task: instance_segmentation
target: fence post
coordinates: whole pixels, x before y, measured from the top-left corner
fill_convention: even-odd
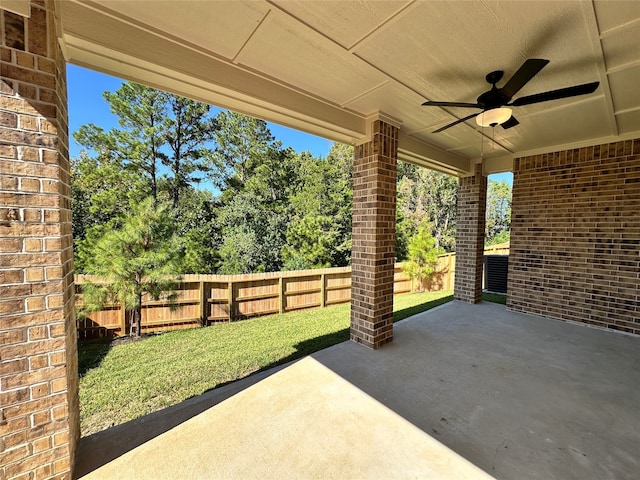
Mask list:
[[[326,290],[325,279],[325,275],[323,272],[320,276],[321,286],[321,292],[320,290],[321,300],[320,307],[323,308],[326,306]]]
[[[122,336],[126,336],[127,335],[126,328],[126,311],[125,304],[121,302],[120,309],[120,316],[121,332]]]
[[[284,280],[282,276],[280,276],[278,280],[279,280],[278,286],[279,310],[279,314],[283,314],[285,310],[284,299],[285,301],[284,292]]]
[[[201,326],[206,326],[208,321],[208,302],[209,294],[206,287],[206,282],[202,279],[199,284],[200,311]]]
[[[230,322],[234,321],[234,302],[233,285],[233,281],[229,281],[228,284],[228,308],[229,320]]]
[[[449,273],[448,278],[448,290],[451,290],[453,288],[455,271],[455,254],[451,255],[451,253],[448,257],[448,269]]]

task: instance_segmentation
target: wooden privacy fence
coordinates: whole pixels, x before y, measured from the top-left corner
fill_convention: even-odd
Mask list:
[[[351,267],[238,275],[184,275],[177,289],[178,297],[173,307],[165,300],[154,301],[149,298],[143,298],[141,334],[197,327],[244,319],[257,316],[311,308],[317,308],[349,302],[351,291]],[[78,316],[78,337],[85,338],[119,335],[126,335],[129,330],[130,315],[120,305],[112,304],[104,307],[101,311],[90,313],[84,317]],[[430,282],[423,282],[423,291],[452,290],[454,285],[455,253],[440,255],[436,271]],[[401,264],[395,264],[394,293],[399,294],[418,290],[418,282],[411,282],[402,271]],[[82,285],[92,277],[81,275],[76,275],[76,306],[82,306]],[[504,244],[486,249],[487,254],[505,253]],[[505,251],[508,255],[508,243]]]
[[[510,247],[510,242],[506,242],[501,244],[485,247],[484,252],[485,255],[509,255]]]

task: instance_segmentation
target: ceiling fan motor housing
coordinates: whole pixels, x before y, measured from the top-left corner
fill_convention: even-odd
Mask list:
[[[485,92],[478,97],[477,100],[478,105],[484,110],[488,110],[506,105],[510,100],[511,98],[503,94],[501,89],[496,88],[496,83],[501,80],[504,74],[503,70],[497,70],[486,75],[486,81],[492,85],[492,87],[489,91]]]

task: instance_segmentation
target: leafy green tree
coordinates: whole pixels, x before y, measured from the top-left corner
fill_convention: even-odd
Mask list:
[[[132,207],[148,196],[152,197],[154,206],[166,203],[172,204],[172,216],[179,220],[178,227],[184,239],[187,252],[184,268],[199,271],[217,264],[216,258],[219,235],[214,235],[215,216],[213,202],[199,201],[193,187],[200,181],[210,165],[216,123],[209,115],[210,106],[134,83],[124,82],[116,92],[105,92],[103,96],[118,119],[118,127],[107,131],[93,124],[83,125],[74,134],[75,139],[86,149],[78,159],[72,159],[72,195],[74,246],[76,253],[76,266],[81,272],[92,254],[93,244],[109,230],[120,227],[124,217],[132,211]],[[211,251],[206,251],[204,238],[207,234],[212,235],[214,246]],[[187,202],[181,202],[182,197],[188,198]],[[181,227],[190,224],[188,230]]]
[[[408,246],[408,260],[403,263],[403,270],[408,277],[412,280],[418,279],[419,283],[419,291],[422,292],[424,288],[424,279],[430,280],[434,274],[438,259],[438,255],[445,252],[443,249],[436,247],[436,241],[430,234],[430,228],[427,223],[423,223],[420,227],[416,235],[413,236]]]
[[[176,276],[180,269],[182,249],[171,215],[164,208],[153,209],[153,199],[148,199],[136,206],[131,214],[126,216],[120,228],[108,231],[93,244],[92,255],[87,259],[86,272],[102,279],[106,283],[87,283],[84,288],[84,303],[87,310],[99,310],[107,303],[121,303],[131,314],[131,335],[140,336],[142,300],[145,293],[156,301],[163,296],[171,300],[176,298],[175,288]]]
[[[509,240],[509,234],[511,219],[511,196],[512,198],[511,186],[505,181],[497,181],[489,180],[487,194],[486,223],[486,244],[491,245],[503,243]]]
[[[297,222],[290,225],[287,231],[287,244],[283,247],[282,254],[284,262],[284,268],[288,270],[330,267],[333,256],[332,249],[335,245],[335,241],[338,234],[331,217],[320,215],[307,215]]]
[[[399,261],[407,257],[409,241],[418,231],[424,222],[428,222],[431,226],[431,234],[435,239],[437,247],[450,251],[455,250],[455,224],[458,183],[455,177],[424,168],[399,162],[397,192],[397,200],[396,255]]]
[[[315,268],[330,266],[346,266],[350,263],[352,204],[353,193],[352,180],[353,158],[353,148],[334,142],[326,159],[317,159],[306,153],[299,155],[298,181],[290,197],[292,212],[291,220],[287,228],[287,243],[282,251],[286,269]]]
[[[290,218],[290,196],[291,186],[297,183],[297,157],[291,149],[284,149],[280,142],[275,141],[265,122],[232,112],[220,112],[216,118],[219,128],[216,132],[217,147],[213,156],[215,177],[213,182],[221,189],[218,223],[221,232],[220,263],[219,272],[231,274],[281,270],[283,264],[280,252],[285,242],[286,228]]]
[[[221,260],[219,251],[221,244],[221,237],[218,225],[218,203],[213,196],[212,192],[205,190],[188,189],[180,197],[179,216],[176,220],[176,229],[183,241],[185,253],[181,272],[187,274],[206,274],[215,273],[220,266]]]
[[[284,244],[287,221],[286,212],[268,208],[263,199],[253,191],[246,191],[236,195],[219,209],[219,222],[221,226],[222,242],[220,249],[221,262],[219,272],[223,274],[231,274],[273,271],[278,271],[283,267],[280,252]]]

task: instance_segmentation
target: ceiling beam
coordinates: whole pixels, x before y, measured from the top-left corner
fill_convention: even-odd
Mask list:
[[[427,144],[400,131],[398,146],[398,158],[403,161],[435,170],[444,173],[457,176],[470,174],[472,168],[471,161],[457,156],[437,147]]]
[[[498,173],[511,172],[513,171],[513,155],[504,155],[497,157],[485,158],[482,163],[483,169],[483,174],[485,176]]]
[[[612,92],[605,63],[605,58],[595,8],[594,2],[582,2],[586,24],[587,22],[588,30],[591,37],[592,47],[598,59],[597,66],[600,78],[600,87],[604,94],[606,102],[606,106],[608,113],[607,117],[610,125],[612,134],[616,135],[620,134],[616,118]]]

